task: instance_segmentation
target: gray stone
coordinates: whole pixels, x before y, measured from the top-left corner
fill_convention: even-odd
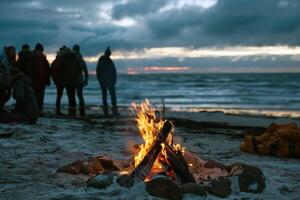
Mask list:
[[[241,166],[243,169],[242,173],[238,175],[239,179],[239,184],[240,190],[241,192],[258,193],[262,193],[265,188],[265,180],[264,176],[262,172],[258,167],[244,164],[243,163],[239,163],[235,165],[237,165]]]
[[[87,183],[88,186],[91,187],[97,188],[99,189],[103,189],[109,186],[113,183],[113,179],[114,175],[111,173],[104,172],[104,173],[98,175],[89,179]]]
[[[76,161],[72,163],[65,166],[61,167],[58,169],[57,170],[58,173],[66,173],[75,175],[76,174],[82,173],[83,168],[83,164],[84,162],[80,160]]]
[[[125,187],[129,188],[133,186],[134,182],[134,181],[131,176],[125,175],[123,175],[121,176],[116,179],[116,181],[121,187]]]
[[[182,193],[194,194],[200,196],[204,197],[207,196],[207,192],[201,185],[194,183],[186,183],[181,186],[181,189]]]
[[[231,193],[232,192],[231,187],[231,181],[229,179],[221,178],[217,180],[215,180],[210,182],[209,185],[204,186],[204,189],[208,191],[209,194],[222,198],[224,198],[228,197]]]
[[[182,193],[180,188],[175,182],[170,179],[166,177],[158,177],[146,182],[146,189],[149,194],[153,196],[171,200],[181,200],[182,198]]]

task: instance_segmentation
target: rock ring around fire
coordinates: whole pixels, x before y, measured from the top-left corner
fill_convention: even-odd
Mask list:
[[[169,178],[165,177],[158,177],[146,182],[146,188],[147,192],[153,196],[171,200],[181,200],[182,198],[182,193],[180,187],[173,181]]]

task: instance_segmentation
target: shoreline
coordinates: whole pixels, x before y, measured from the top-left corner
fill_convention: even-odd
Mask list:
[[[290,123],[294,123],[300,126],[300,117],[282,116],[276,116],[249,114],[244,112],[242,113],[228,113],[220,111],[201,111],[195,112],[195,110],[191,112],[183,109],[181,110],[175,110],[171,108],[166,108],[165,118],[175,121],[180,121],[184,120],[191,121],[195,123],[209,123],[217,125],[222,125],[244,127],[267,127],[272,123],[285,124]],[[67,110],[63,107],[62,111],[67,115],[61,116],[56,116],[54,112],[55,107],[49,107],[49,106],[44,109],[44,117],[53,118],[69,118],[81,120],[85,120],[101,118],[113,118],[113,116],[105,117],[103,113],[101,106],[89,105],[86,108],[86,117],[69,117],[67,114]],[[124,117],[129,118],[134,116],[130,116],[131,107],[127,106],[120,106],[119,111],[121,115],[117,118]]]

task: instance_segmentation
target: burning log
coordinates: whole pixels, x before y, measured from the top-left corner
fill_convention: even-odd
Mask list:
[[[144,181],[144,180],[149,173],[152,168],[155,161],[159,153],[161,152],[162,148],[161,144],[165,142],[173,126],[171,122],[167,121],[166,121],[163,126],[163,127],[160,132],[157,136],[150,150],[139,164],[133,171],[131,174],[131,177],[135,179],[140,181]]]
[[[182,151],[176,151],[169,145],[165,143],[166,157],[168,163],[171,168],[175,173],[180,178],[182,183],[196,183],[194,176],[191,174],[188,168],[188,166],[181,152]]]
[[[143,145],[140,145],[141,148],[139,152],[135,157],[134,168],[130,176],[134,179],[139,181],[143,181],[150,178],[155,174],[165,174],[176,179],[178,178],[177,182],[186,183],[196,183],[195,179],[190,172],[187,164],[182,154],[182,147],[178,144],[174,145],[173,142],[173,124],[169,121],[165,121],[163,118],[163,113],[159,112],[158,109],[152,109],[150,102],[147,100],[138,107],[134,104],[133,108],[134,107],[137,111],[137,124],[141,134],[145,142]],[[159,113],[157,116],[157,112]]]

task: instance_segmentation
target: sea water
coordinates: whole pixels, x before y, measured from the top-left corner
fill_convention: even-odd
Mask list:
[[[300,112],[300,74],[181,74],[175,73],[173,74],[143,74],[135,75],[119,74],[117,78],[116,92],[117,94],[118,105],[123,106],[129,106],[133,102],[140,102],[146,98],[150,99],[152,102],[159,103],[164,99],[166,107],[173,109],[181,109],[186,110],[190,109],[207,110],[252,110],[263,111],[270,110],[275,111]],[[89,84],[84,89],[84,96],[87,105],[102,105],[101,92],[98,81],[95,76],[90,76]],[[56,90],[54,84],[46,89],[45,104],[55,106]],[[67,101],[66,93],[65,91],[62,103],[66,105]],[[111,99],[108,95],[108,103]]]

